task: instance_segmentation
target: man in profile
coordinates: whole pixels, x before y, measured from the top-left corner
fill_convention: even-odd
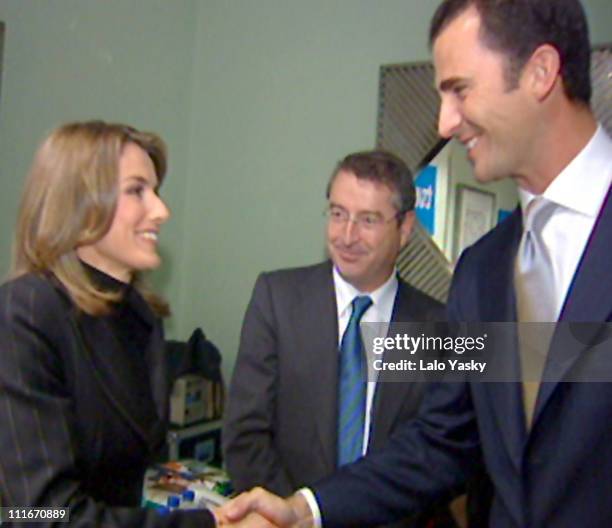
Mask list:
[[[456,268],[448,304],[450,318],[455,321],[582,322],[609,323],[612,318],[612,202],[609,189],[612,179],[612,142],[590,111],[590,47],[585,14],[579,0],[444,0],[434,16],[430,33],[438,89],[441,96],[439,131],[444,138],[454,136],[465,145],[477,179],[483,182],[510,177],[519,185],[521,208],[464,252]],[[466,481],[483,459],[495,489],[488,525],[495,527],[609,527],[612,514],[610,478],[612,474],[612,383],[571,383],[576,367],[589,369],[597,359],[609,366],[610,356],[584,354],[587,345],[557,341],[554,335],[548,351],[544,383],[440,383],[427,391],[417,419],[400,427],[387,447],[285,501],[258,489],[240,497],[220,513],[232,521],[254,510],[279,525],[354,526],[385,522],[418,510]],[[517,351],[509,359],[515,366],[520,363]]]

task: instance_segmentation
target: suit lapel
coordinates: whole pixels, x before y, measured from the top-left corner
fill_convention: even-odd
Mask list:
[[[495,246],[487,252],[491,261],[482,264],[484,269],[478,269],[473,272],[482,274],[478,284],[479,288],[477,302],[480,307],[479,321],[493,322],[516,321],[516,303],[514,291],[514,281],[513,274],[514,264],[522,230],[521,210],[517,208],[503,226],[504,231],[497,238]]]
[[[407,399],[412,399],[416,402],[421,398],[421,393],[424,388],[423,384],[418,382],[411,383],[405,382],[376,383],[371,415],[371,429],[368,450],[377,450],[386,443],[395,418],[399,415],[402,407]],[[392,313],[391,323],[408,323],[422,320],[418,307],[411,303],[409,287],[398,278],[398,288],[394,302]],[[419,407],[415,405],[415,410]]]
[[[515,259],[522,232],[521,210],[517,208],[512,215],[500,228],[505,230],[496,239],[497,246],[486,253],[495,260],[484,264],[487,269],[473,271],[482,275],[478,283],[477,302],[481,306],[477,320],[489,322],[517,321],[513,272]],[[496,422],[504,440],[511,459],[517,469],[520,468],[523,447],[526,436],[525,420],[522,399],[522,388],[520,382],[512,383],[505,382],[501,383],[483,383],[481,389],[488,393],[487,401],[492,407]],[[515,343],[507,343],[500,349],[508,351],[501,360],[511,379],[520,379],[520,364]]]
[[[149,306],[142,296],[133,289],[129,289],[129,300],[135,311],[151,327],[151,332],[147,346],[144,352],[145,367],[148,374],[146,378],[148,385],[143,381],[143,386],[148,389],[155,406],[156,413],[163,426],[168,419],[169,407],[170,381],[168,374],[167,354],[162,325],[156,322],[155,318]]]
[[[612,280],[610,280],[610,271],[612,267],[612,252],[609,247],[612,236],[612,207],[611,190],[609,189],[600,213],[584,251],[569,289],[560,317],[561,322],[602,322],[610,320],[612,309]],[[555,333],[551,346],[543,377],[554,381],[542,383],[535,411],[534,422],[540,416],[557,385],[570,370],[587,346],[588,339],[575,340],[566,335],[570,328],[565,325]],[[593,324],[592,330],[597,332],[597,327]]]
[[[164,343],[164,337],[160,325],[154,325],[153,332],[149,344],[145,353],[150,374],[150,388],[156,411],[158,417],[163,424],[168,420],[170,385],[168,377],[168,370],[166,348],[159,345]]]
[[[107,320],[102,317],[92,317],[82,313],[77,320],[73,319],[75,334],[80,343],[84,356],[89,363],[101,390],[118,413],[150,447],[158,443],[159,429],[161,425],[151,394],[149,375],[149,370],[141,351],[125,350],[117,340]]]
[[[293,320],[300,322],[296,326],[296,344],[299,348],[299,354],[307,360],[305,366],[309,371],[309,376],[313,383],[311,408],[313,413],[323,457],[327,471],[331,472],[336,468],[337,448],[337,407],[338,363],[339,358],[338,345],[338,330],[336,300],[334,288],[331,263],[328,262],[317,267],[313,274],[302,286],[301,301],[296,304]]]

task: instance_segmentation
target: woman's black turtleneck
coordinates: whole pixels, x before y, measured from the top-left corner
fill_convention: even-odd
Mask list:
[[[104,290],[114,292],[122,292],[120,300],[112,305],[111,311],[107,318],[116,337],[124,348],[129,351],[143,353],[148,344],[152,327],[154,323],[154,317],[146,302],[132,284],[122,282],[90,265],[83,263],[87,272],[97,286]]]

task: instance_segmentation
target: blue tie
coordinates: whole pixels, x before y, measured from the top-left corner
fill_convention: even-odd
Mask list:
[[[367,382],[363,373],[364,356],[359,324],[363,315],[373,302],[369,296],[359,296],[352,301],[352,311],[348,325],[341,341],[340,354],[339,393],[338,397],[339,405],[338,432],[338,466],[351,463],[362,455],[366,402]]]

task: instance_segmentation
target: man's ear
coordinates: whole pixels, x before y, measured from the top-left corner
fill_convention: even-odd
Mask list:
[[[548,44],[542,44],[534,51],[524,67],[523,72],[523,78],[529,88],[538,100],[544,100],[551,92],[560,78],[560,74],[561,62],[559,54],[556,48]]]
[[[401,247],[405,246],[409,239],[413,229],[414,223],[416,218],[415,211],[408,211],[404,216],[399,226],[400,230],[400,237]]]

